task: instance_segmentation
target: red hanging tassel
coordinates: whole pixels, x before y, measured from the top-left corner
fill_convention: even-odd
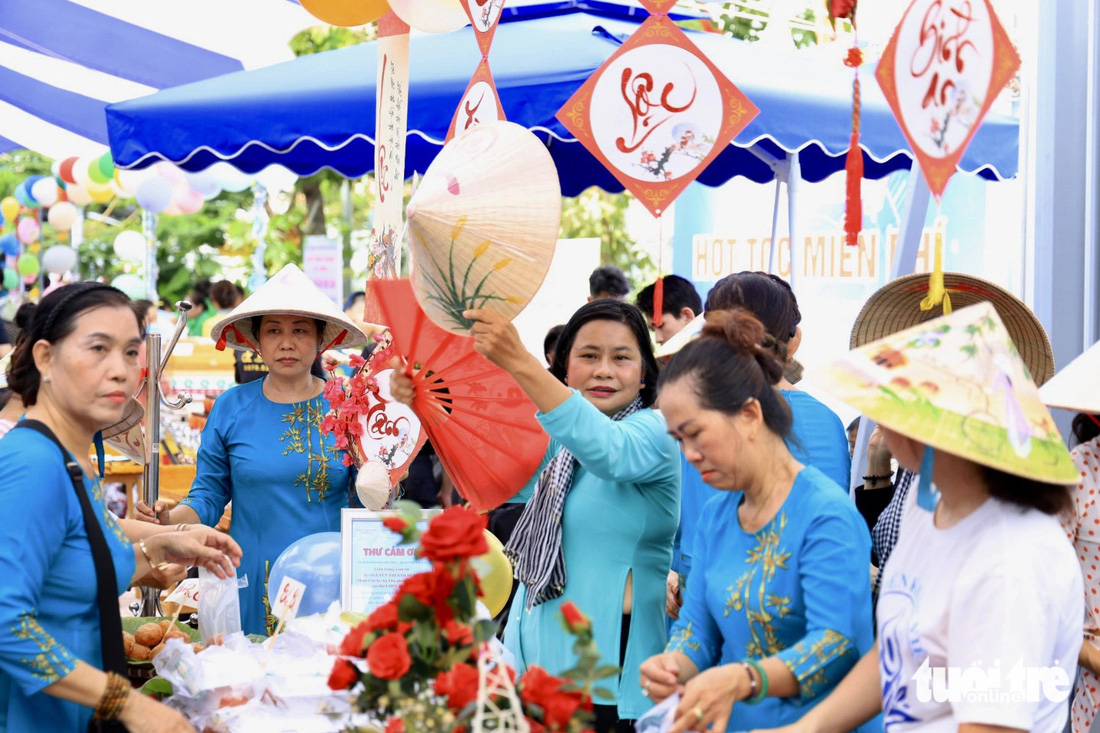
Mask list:
[[[862,62],[862,54],[858,47],[853,46],[849,51],[844,64],[854,69],[852,128],[850,144],[845,163],[846,179],[845,237],[846,245],[853,246],[857,245],[863,222],[861,195],[861,186],[864,170],[862,152],[859,145],[860,137],[860,119],[861,107],[859,74],[858,69]]]
[[[655,327],[661,327],[663,323],[664,287],[664,277],[659,277],[656,282],[654,287],[653,306],[653,322]]]

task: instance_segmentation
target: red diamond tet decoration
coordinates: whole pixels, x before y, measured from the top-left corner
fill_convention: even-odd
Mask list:
[[[1020,58],[988,0],[913,0],[886,47],[877,67],[876,77],[918,161],[931,192],[939,199],[966,149],[997,95],[1015,75],[1020,65]]]
[[[644,22],[559,110],[556,118],[655,216],[659,216],[759,112],[667,16],[653,15]]]
[[[679,0],[640,0],[641,3],[651,15],[666,15],[676,5]]]
[[[487,59],[483,58],[476,70],[465,92],[451,123],[446,140],[450,141],[454,136],[481,122],[492,120],[506,120],[505,116]]]
[[[479,46],[483,56],[487,56],[506,0],[461,0],[462,6],[470,19]]]

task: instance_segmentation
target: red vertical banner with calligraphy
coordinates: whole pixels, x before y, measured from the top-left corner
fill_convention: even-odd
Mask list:
[[[996,97],[1018,72],[1021,59],[988,0],[913,0],[884,50],[876,71],[876,77],[920,166],[929,188],[937,200],[941,197],[962,156]]]
[[[559,110],[557,118],[657,218],[760,111],[738,90],[666,15],[653,15],[644,22]]]
[[[378,64],[376,85],[375,172],[376,200],[370,252],[368,263],[370,277],[397,277],[400,272],[400,250],[398,241],[403,225],[403,203],[408,101],[409,55],[409,27],[392,12],[388,12],[379,22],[379,39],[377,44]],[[367,322],[378,322],[367,313]]]

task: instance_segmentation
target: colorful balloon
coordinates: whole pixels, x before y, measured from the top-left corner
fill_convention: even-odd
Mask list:
[[[80,157],[72,167],[71,172],[72,177],[75,183],[82,186],[86,186],[90,183],[94,183],[90,176],[89,170],[92,160],[85,157]]]
[[[24,254],[19,257],[16,268],[18,273],[25,278],[37,276],[40,271],[40,262],[36,256],[29,254]]]
[[[19,201],[11,196],[9,196],[0,201],[0,211],[7,222],[14,222],[18,215],[21,207]]]
[[[71,271],[75,268],[77,261],[77,253],[72,247],[64,245],[56,245],[46,250],[42,256],[42,268],[49,273],[63,273]]]
[[[302,616],[325,613],[332,602],[339,600],[341,569],[341,536],[339,532],[324,532],[305,536],[289,545],[270,567],[267,590],[268,598],[273,604],[285,577],[289,576],[305,585],[305,590],[299,605],[298,615]]]
[[[106,203],[112,200],[116,195],[114,190],[109,183],[100,184],[96,183],[90,183],[87,187],[87,191],[92,200],[98,203]]]
[[[179,209],[182,214],[193,214],[202,209],[204,202],[204,198],[202,194],[192,189],[188,183],[186,181],[176,184],[174,190],[173,203]]]
[[[24,218],[19,221],[16,229],[17,235],[21,242],[28,245],[38,240],[41,231],[40,226],[37,220],[32,218]]]
[[[48,207],[52,206],[57,202],[59,189],[55,181],[52,177],[43,177],[33,183],[30,191],[31,195],[41,206]]]
[[[19,286],[19,276],[16,270],[8,268],[4,270],[3,277],[3,288],[6,290],[16,290]]]
[[[19,255],[21,251],[21,246],[15,234],[9,233],[0,237],[0,250],[5,255],[9,257],[14,257]]]
[[[505,555],[503,546],[499,540],[487,530],[483,532],[489,546],[489,552],[471,559],[471,566],[477,574],[483,595],[481,599],[493,617],[497,616],[504,608],[510,596],[513,583],[513,573],[511,564]]]
[[[136,200],[139,206],[153,213],[160,213],[166,209],[172,201],[173,193],[172,184],[160,177],[155,177],[144,180],[140,183],[135,193]]]
[[[58,167],[58,171],[57,175],[67,184],[76,184],[77,182],[73,174],[74,167],[79,161],[79,157],[71,157],[62,161]]]
[[[147,246],[145,238],[141,233],[133,230],[126,230],[119,233],[114,240],[113,247],[115,253],[122,261],[139,262],[144,259],[146,246]]]
[[[70,202],[77,206],[85,206],[93,202],[92,196],[84,186],[77,184],[71,184],[66,188],[66,193]]]
[[[120,290],[134,300],[145,298],[147,294],[146,289],[145,282],[143,278],[133,274],[126,273],[115,277],[111,284],[114,287]]]
[[[159,175],[170,183],[174,185],[184,180],[185,175],[184,171],[171,162],[163,161],[155,165],[155,170]]]
[[[37,208],[37,202],[34,201],[26,187],[26,183],[25,181],[17,185],[13,193],[16,200],[23,206],[29,208]]]
[[[346,27],[351,27],[363,25],[379,19],[390,9],[386,0],[301,0],[302,6],[312,15],[322,21],[331,25]]]
[[[89,180],[93,183],[102,184],[108,183],[111,179],[111,175],[104,175],[98,158],[89,161],[87,171]]]
[[[109,181],[113,176],[115,168],[113,158],[110,152],[105,153],[97,159],[97,163],[100,173]]]
[[[77,218],[79,212],[75,205],[69,202],[58,202],[51,207],[48,212],[47,217],[48,222],[59,232],[66,232],[70,231]]]
[[[196,173],[185,172],[185,177],[191,188],[201,194],[204,198],[217,195],[221,190],[213,171],[210,168]]]

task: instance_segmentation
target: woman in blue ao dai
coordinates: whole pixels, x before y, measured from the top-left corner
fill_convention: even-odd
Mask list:
[[[673,730],[746,730],[795,720],[821,699],[873,645],[867,528],[851,501],[819,470],[796,461],[784,441],[792,426],[791,409],[774,387],[783,372],[774,341],[756,318],[744,311],[715,312],[699,338],[676,355],[661,376],[659,402],[670,433],[681,442],[684,455],[719,494],[707,503],[696,537],[692,579],[666,651],[647,660],[641,667],[641,686],[656,703],[682,689]]]

